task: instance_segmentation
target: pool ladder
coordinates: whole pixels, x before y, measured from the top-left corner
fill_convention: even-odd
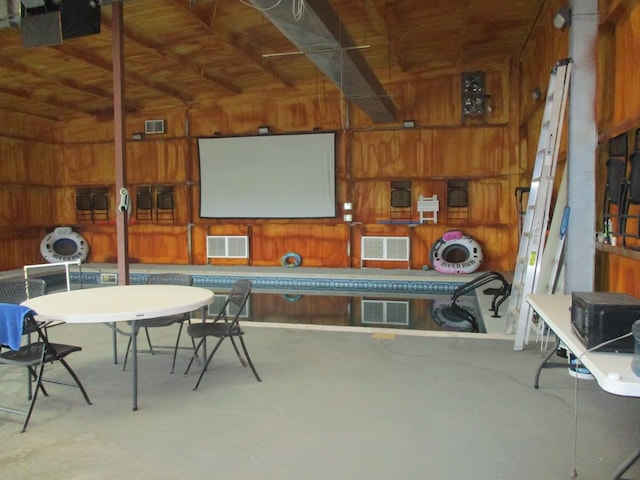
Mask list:
[[[479,330],[476,317],[473,313],[463,308],[457,304],[458,298],[480,287],[496,280],[501,281],[501,286],[497,288],[486,288],[483,293],[493,295],[490,309],[493,318],[500,318],[499,311],[499,307],[509,296],[511,292],[511,285],[500,272],[491,271],[487,272],[464,284],[456,288],[451,299],[451,307],[453,311],[465,318],[471,323],[474,333]]]

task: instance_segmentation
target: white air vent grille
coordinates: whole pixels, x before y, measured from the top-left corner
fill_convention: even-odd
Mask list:
[[[207,236],[207,258],[249,258],[248,243],[248,236]]]
[[[409,237],[362,237],[362,248],[361,250],[362,260],[382,260],[391,261],[395,260],[404,261],[409,261]]]
[[[145,123],[145,134],[165,134],[165,120],[146,120]]]
[[[105,284],[116,285],[118,282],[118,277],[117,273],[101,273],[99,278],[100,278],[99,284]]]
[[[398,325],[409,326],[409,301],[370,300],[362,299],[361,320],[363,324]]]

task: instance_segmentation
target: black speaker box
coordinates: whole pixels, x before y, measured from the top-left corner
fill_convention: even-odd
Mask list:
[[[100,33],[100,23],[101,13],[99,5],[92,6],[90,0],[62,0],[60,4],[62,32],[63,39],[67,39],[96,34]]]
[[[589,349],[632,332],[632,324],[640,318],[640,300],[628,294],[611,292],[572,292],[571,321],[572,330],[585,346]],[[596,350],[606,352],[634,353],[634,337],[631,335],[603,346]]]
[[[62,34],[60,12],[56,11],[24,16],[21,19],[21,27],[23,47],[27,48],[56,45],[62,44]]]
[[[63,44],[63,39],[68,39],[100,33],[100,6],[86,0],[61,0],[59,4],[45,1],[40,2],[23,2],[21,25],[23,45],[26,48]]]

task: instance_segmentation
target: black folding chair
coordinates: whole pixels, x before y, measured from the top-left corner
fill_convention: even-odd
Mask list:
[[[0,281],[0,303],[6,303],[19,304],[28,299],[44,295],[47,293],[47,285],[45,280],[41,279],[9,279]]]
[[[624,221],[622,230],[623,238],[623,245],[627,247],[627,238],[632,238],[636,239],[640,238],[640,215],[639,211],[640,199],[640,129],[636,129],[634,141],[634,150],[629,158],[630,168],[626,188],[625,202],[623,206],[623,215]],[[636,245],[631,249],[638,250],[638,246]],[[630,228],[634,224],[635,229]],[[633,219],[633,222],[628,221]]]
[[[244,332],[239,323],[239,318],[244,309],[251,292],[252,285],[249,280],[243,279],[236,281],[230,293],[213,322],[193,323],[187,329],[188,333],[192,338],[200,340],[184,373],[188,373],[193,362],[198,356],[199,351],[205,344],[207,338],[212,336],[219,339],[206,359],[194,388],[197,389],[214,355],[224,340],[229,338],[243,367],[250,366],[256,378],[260,382],[261,380],[251,360],[243,338]],[[234,339],[236,336],[240,341],[246,360],[242,356]],[[230,306],[234,309],[235,313],[229,313]]]
[[[627,168],[627,135],[623,134],[609,140],[609,157],[606,163],[606,182],[603,205],[603,231],[610,236],[613,234],[623,235],[625,228],[627,188],[626,174]]]
[[[65,360],[65,357],[72,353],[80,351],[82,347],[49,342],[47,333],[43,325],[34,319],[34,312],[26,307],[14,304],[0,303],[0,364],[23,367],[28,368],[29,380],[29,387],[31,387],[31,382],[35,381],[34,389],[28,387],[28,395],[29,405],[26,411],[5,407],[0,407],[0,411],[26,416],[21,432],[25,431],[34,408],[39,390],[47,397],[48,393],[43,384],[43,374],[45,365],[57,361],[61,363],[74,380],[75,384],[81,391],[87,404],[92,404],[81,382],[73,370]],[[51,380],[47,380],[47,382],[73,386],[73,384]],[[37,341],[31,343],[30,334],[37,334]],[[27,337],[26,343],[22,338]]]

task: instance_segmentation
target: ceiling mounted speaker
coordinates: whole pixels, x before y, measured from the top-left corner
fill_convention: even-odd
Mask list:
[[[100,25],[101,13],[100,6],[96,2],[72,0],[61,0],[60,4],[62,31],[63,39],[67,39],[91,35],[100,33]]]
[[[21,16],[23,46],[27,48],[41,46],[59,45],[63,43],[63,39],[73,38],[100,33],[100,6],[94,2],[75,0],[21,0],[22,9]]]
[[[23,47],[28,48],[43,46],[59,45],[63,42],[60,16],[60,12],[48,12],[32,15],[24,16],[21,20],[21,27]]]

